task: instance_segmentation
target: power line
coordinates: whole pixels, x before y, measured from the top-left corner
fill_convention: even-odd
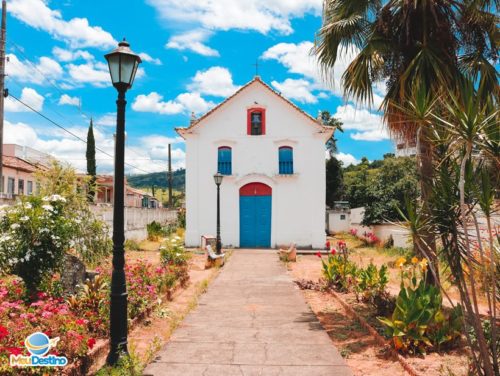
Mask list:
[[[9,39],[9,44],[10,44],[24,57],[25,61],[29,63],[31,67],[37,71],[46,82],[47,82],[54,88],[62,95],[66,95],[68,94],[64,92],[56,85],[55,81],[48,79],[47,75],[39,69],[37,65],[28,57],[21,47],[14,42],[10,40]],[[83,112],[81,108],[81,100],[79,97],[79,101],[78,112],[85,117],[85,118],[90,119],[88,115]]]
[[[51,119],[39,111],[35,109],[29,105],[25,103],[20,99],[13,95],[9,93],[9,96],[16,100],[20,103],[46,120],[55,126],[66,132],[87,145],[87,141],[82,138]],[[149,175],[150,172],[128,163],[124,161],[124,164],[130,167],[143,172]],[[101,149],[97,147],[95,149],[100,152],[114,159],[114,156]]]

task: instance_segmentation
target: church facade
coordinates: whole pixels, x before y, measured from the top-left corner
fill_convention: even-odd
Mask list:
[[[224,247],[257,248],[270,248],[287,246],[293,243],[302,248],[323,248],[325,243],[325,142],[332,136],[333,128],[326,127],[268,86],[258,76],[199,119],[192,121],[189,127],[176,129],[178,134],[186,140],[186,228],[185,241],[187,247],[199,247],[202,235],[216,235],[216,186],[212,175],[219,172],[224,176],[221,186],[221,238]]]

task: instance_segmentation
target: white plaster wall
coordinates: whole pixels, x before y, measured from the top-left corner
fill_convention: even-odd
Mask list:
[[[212,178],[217,169],[217,151],[219,146],[230,146],[232,150],[232,176],[225,176],[221,188],[221,236],[224,246],[239,247],[239,188],[248,183],[261,181],[272,188],[271,246],[285,245],[294,242],[300,247],[323,248],[325,241],[324,223],[325,203],[325,163],[324,144],[328,136],[313,122],[260,84],[255,82],[202,121],[186,137],[186,246],[200,246],[201,235],[216,233],[216,187]],[[262,136],[247,136],[247,109],[253,105],[266,108],[266,134]],[[285,145],[294,147],[294,176],[278,176],[278,148]]]
[[[350,228],[350,214],[347,212],[343,213],[339,212],[334,212],[331,211],[327,213],[329,217],[328,223],[329,227],[328,230],[331,234],[343,232],[348,232]],[[345,219],[341,220],[341,215],[345,215]]]

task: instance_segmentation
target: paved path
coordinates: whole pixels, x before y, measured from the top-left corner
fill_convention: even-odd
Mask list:
[[[196,375],[233,376],[275,375],[286,376],[348,376],[352,374],[298,290],[279,261],[274,251],[254,250],[237,250],[201,299],[197,308],[189,314],[153,362],[144,371],[145,376]]]

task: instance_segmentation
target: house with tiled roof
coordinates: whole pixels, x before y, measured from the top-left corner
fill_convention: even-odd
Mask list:
[[[221,236],[224,246],[247,248],[268,248],[288,245],[292,243],[304,248],[323,248],[325,243],[325,143],[333,134],[333,128],[327,127],[267,85],[257,76],[199,119],[193,119],[188,127],[175,129],[186,142],[186,246],[199,246],[202,236],[216,233],[216,186],[212,175],[218,172],[224,175],[221,187]]]
[[[0,184],[3,184],[3,191],[2,198],[12,199],[17,196],[28,195],[35,193],[36,189],[36,177],[35,175],[38,170],[47,168],[46,165],[53,157],[28,147],[12,144],[5,144],[3,147],[3,156],[2,160],[3,168],[3,176]]]

